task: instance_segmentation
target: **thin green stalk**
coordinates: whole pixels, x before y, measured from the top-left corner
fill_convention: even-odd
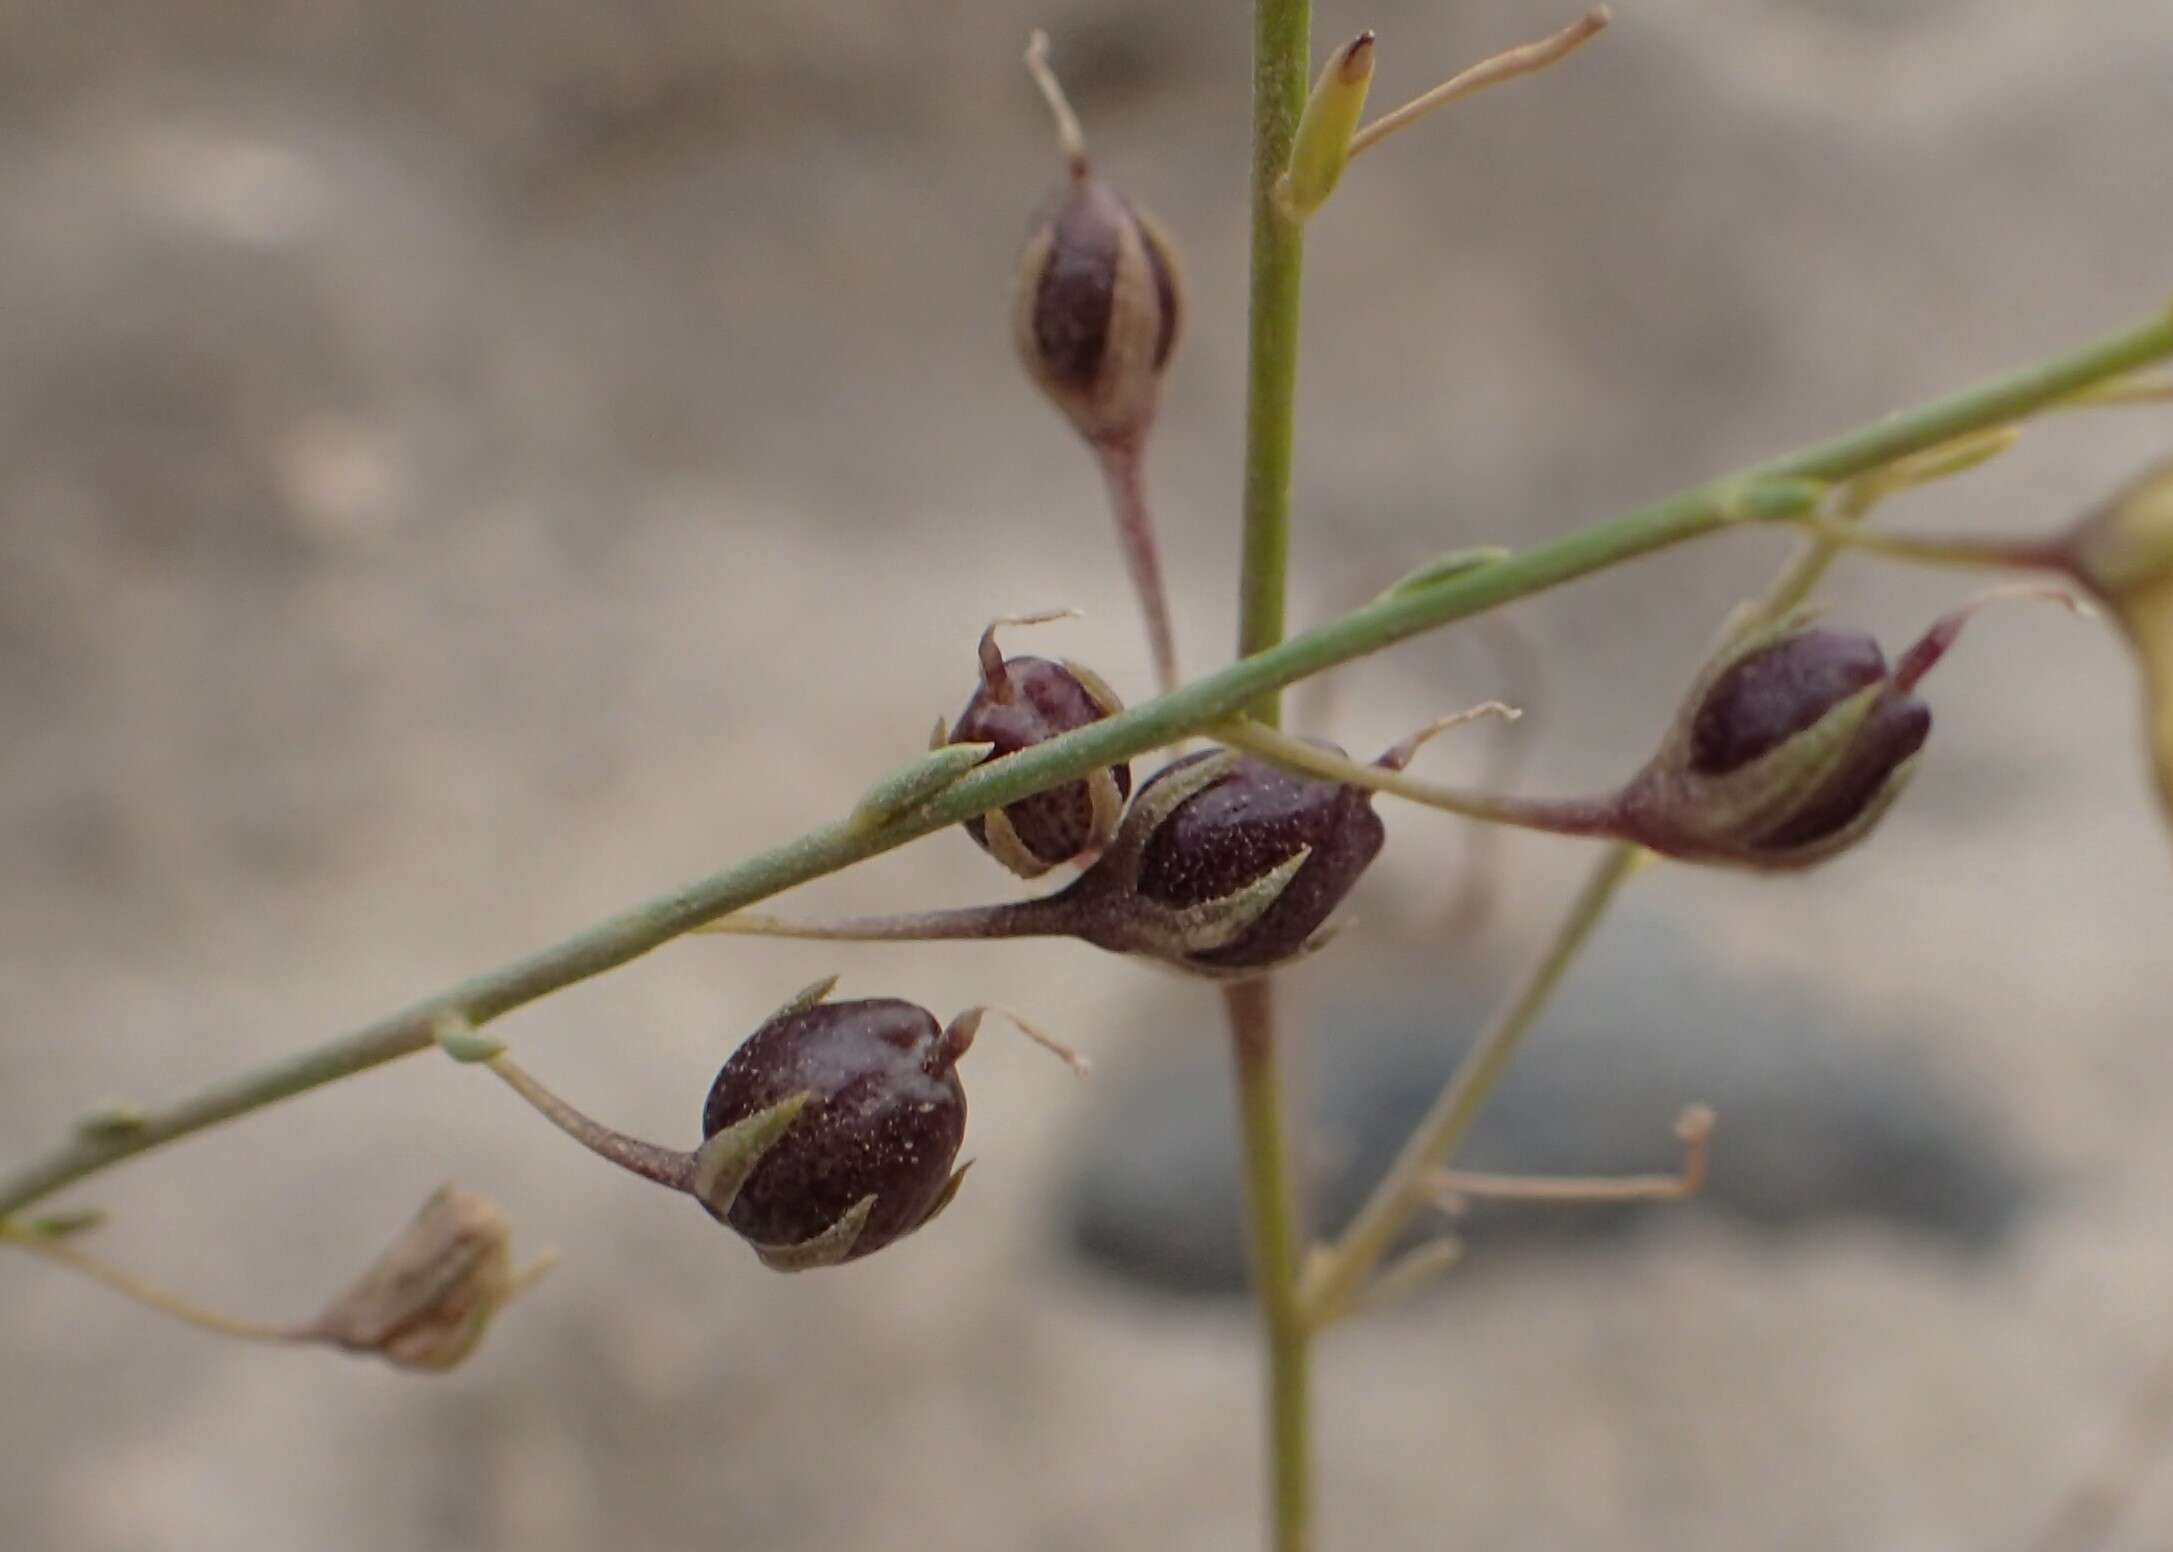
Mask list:
[[[1291,1168],[1275,1026],[1274,983],[1265,977],[1234,984],[1224,990],[1232,1036],[1249,1238],[1265,1343],[1272,1544],[1280,1552],[1300,1552],[1311,1545],[1310,1328],[1298,1296],[1298,1279],[1305,1229]]]
[[[1240,591],[1239,656],[1247,657],[1276,645],[1284,635],[1303,239],[1302,226],[1278,209],[1274,188],[1289,164],[1293,140],[1306,97],[1311,0],[1256,0],[1254,37],[1252,221],[1246,437],[1243,498],[1244,523]],[[1279,699],[1269,691],[1249,709],[1255,721],[1279,726]]]
[[[1272,651],[1284,637],[1302,266],[1302,227],[1276,199],[1276,187],[1290,165],[1293,139],[1304,106],[1309,62],[1310,0],[1255,0],[1250,308],[1238,649],[1241,660]],[[1254,1281],[1265,1341],[1272,1545],[1280,1552],[1304,1552],[1311,1544],[1310,1334],[1296,1297],[1301,1244],[1305,1231],[1292,1177],[1277,1040],[1273,982],[1265,977],[1228,987],[1224,996],[1232,1037]],[[1280,724],[1278,686],[1252,697],[1251,716],[1271,728]]]
[[[710,920],[1002,805],[1200,732],[1280,689],[1408,638],[1738,522],[1746,481],[1769,476],[1842,480],[1972,431],[2023,418],[2093,386],[2173,356],[2173,316],[2160,315],[2137,327],[2025,371],[1734,475],[1715,480],[1535,548],[1452,573],[1433,585],[1401,590],[1179,689],[966,775],[916,811],[870,827],[840,819],[309,1050],[289,1055],[121,1123],[88,1127],[0,1182],[0,1218],[87,1176],[178,1138],[433,1045],[435,1023],[451,1015],[479,1025],[555,991],[628,962]]]
[[[1612,843],[1596,865],[1556,933],[1458,1067],[1377,1188],[1332,1247],[1313,1260],[1303,1290],[1304,1311],[1313,1330],[1323,1329],[1347,1311],[1384,1255],[1425,1201],[1420,1189],[1423,1177],[1448,1159],[1507,1068],[1508,1062],[1619,890],[1648,854],[1632,843]]]
[[[12,1244],[99,1283],[120,1296],[180,1322],[223,1337],[272,1344],[292,1344],[310,1340],[307,1329],[235,1317],[205,1306],[84,1252],[64,1242],[0,1225],[0,1243]]]

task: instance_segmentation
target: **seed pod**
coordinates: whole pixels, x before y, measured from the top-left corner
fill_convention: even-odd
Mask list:
[[[1317,949],[1326,941],[1322,926],[1380,851],[1386,833],[1366,790],[1302,775],[1262,760],[1228,753],[1205,753],[1178,759],[1143,784],[1108,855],[1063,895],[1077,935],[1116,951],[1151,954],[1202,974],[1232,978],[1258,973]]]
[[[989,1008],[970,1008],[942,1027],[925,1010],[894,998],[828,1004],[834,978],[807,988],[760,1025],[720,1068],[702,1107],[703,1144],[686,1153],[615,1132],[574,1109],[501,1054],[481,1056],[511,1087],[568,1135],[620,1167],[693,1197],[706,1211],[749,1241],[764,1264],[778,1271],[798,1271],[860,1258],[920,1228],[950,1204],[965,1173],[952,1167],[964,1135],[967,1107],[956,1065],[972,1043]],[[1083,1072],[1081,1058],[1012,1014],[1020,1030]]]
[[[1182,334],[1183,290],[1173,247],[1153,221],[1093,174],[1080,127],[1046,58],[1047,38],[1037,30],[1026,54],[1027,67],[1051,108],[1067,170],[1066,183],[1038,215],[1019,264],[1012,305],[1014,342],[1029,376],[1073,424],[1095,455],[1109,492],[1121,550],[1146,623],[1158,684],[1167,692],[1179,681],[1175,634],[1144,471],[1145,444],[1157,410],[1162,379]]]
[[[1325,922],[1381,849],[1386,834],[1366,789],[1355,782],[1304,775],[1269,760],[1221,750],[1180,758],[1150,778],[1135,796],[1106,852],[1066,889],[1025,900],[823,922],[799,922],[742,912],[709,925],[717,932],[792,938],[863,941],[981,940],[1069,936],[1113,952],[1148,956],[1206,976],[1244,978],[1315,951],[1328,941]],[[1359,778],[1366,774],[1332,745],[1314,744]],[[1399,747],[1379,763],[1398,770],[1409,750]]]
[[[1833,856],[1869,833],[1904,788],[1931,727],[1931,711],[1911,690],[1949,646],[1964,616],[1948,615],[1891,669],[1875,639],[1861,632],[1809,627],[1798,616],[1754,636],[1710,667],[1694,688],[1662,749],[1620,796],[1622,833],[1665,854],[1697,860],[1733,861],[1765,868],[1800,868]]]
[[[1021,361],[1038,386],[1091,444],[1136,446],[1154,420],[1162,377],[1180,339],[1184,292],[1173,248],[1158,226],[1091,171],[1083,152],[1071,158],[1067,182],[1039,213],[1020,260],[1013,307],[1014,339]]]
[[[1122,709],[1117,696],[1100,677],[1081,665],[1029,656],[1004,657],[995,644],[992,624],[979,643],[982,681],[945,738],[939,723],[935,742],[990,744],[991,759],[1009,755],[1102,719]],[[978,845],[1022,878],[1034,878],[1058,865],[1105,849],[1113,838],[1131,783],[1130,765],[1121,762],[1082,779],[1029,797],[965,823],[965,830]]]
[[[867,1255],[920,1226],[955,1190],[952,1166],[965,1134],[968,1103],[955,1064],[971,1043],[971,1028],[941,1027],[927,1011],[901,1000],[884,998],[789,1008],[756,1031],[721,1068],[704,1105],[701,1130],[707,1140],[795,1096],[806,1096],[794,1122],[760,1157],[724,1211],[705,1201],[712,1214],[755,1245],[768,1263],[785,1266],[809,1244],[835,1250],[839,1262]]]

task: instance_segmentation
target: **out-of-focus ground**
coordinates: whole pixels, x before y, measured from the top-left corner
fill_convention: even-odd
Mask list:
[[[1241,391],[1245,43],[1235,7],[1150,5],[147,0],[80,8],[16,0],[0,23],[0,1164],[43,1148],[92,1100],[161,1096],[331,1033],[838,812],[967,691],[973,635],[989,615],[1072,603],[1091,616],[1046,638],[1141,696],[1145,662],[1088,461],[1015,371],[1003,321],[1014,249],[1057,164],[1017,58],[1028,25],[1047,24],[1104,169],[1179,235],[1195,304],[1152,463],[1190,664],[1226,654]],[[114,1213],[105,1248],[215,1301],[271,1315],[310,1310],[447,1175],[493,1193],[567,1264],[456,1376],[424,1383],[334,1358],[218,1346],[28,1263],[0,1263],[0,1481],[10,1550],[1247,1547],[1258,1544],[1254,1342],[1232,1306],[1169,1301],[1078,1268],[1057,1219],[1077,1169],[1120,1123],[1025,1043],[988,1038],[971,1058],[973,1182],[938,1229],[853,1270],[779,1279],[681,1202],[587,1162],[484,1077],[420,1058],[144,1161],[80,1193]],[[1474,1250],[1463,1288],[1334,1337],[1319,1380],[1327,1547],[1988,1550],[2016,1545],[2098,1456],[2173,1345],[2167,853],[2138,772],[2128,668],[2110,635],[2046,610],[1986,618],[1932,683],[1941,724],[1916,787],[1872,850],[1799,881],[1666,872],[1637,886],[1726,979],[1817,981],[1833,1047],[1881,1072],[1892,1032],[2034,1172],[2032,1212],[1992,1253],[1958,1258],[1888,1224],[1835,1221],[1779,1237],[1686,1211],[1600,1252]],[[1346,605],[1437,550],[1535,538],[2125,323],[2170,293],[2173,24],[2160,0],[1625,2],[1613,33],[1554,77],[1464,106],[1354,168],[1311,241],[1297,510],[1300,619]],[[770,1004],[830,967],[856,992],[1019,1004],[1102,1058],[1112,1086],[1157,1043],[1215,1041],[1213,996],[1064,946],[844,948],[682,945],[505,1024],[536,1070],[615,1123],[685,1141],[715,1063]],[[1524,725],[1535,789],[1590,787],[1641,757],[1716,618],[1782,551],[1748,535],[1558,592],[1512,613],[1547,668]],[[2169,440],[2162,410],[2051,421],[1999,466],[1910,504],[1925,525],[2019,531],[2078,510]],[[1296,976],[1295,1000],[1349,1007],[1366,956],[1408,995],[1439,943],[1463,837],[1442,817],[1407,810],[1356,907],[1365,935]],[[1469,632],[1372,660],[1299,704],[1357,748],[1502,686]],[[1381,30],[1381,101],[1564,18],[1539,4],[1383,2],[1320,25]],[[946,836],[804,893],[807,910],[974,899],[1004,886],[964,841]],[[1585,853],[1514,844],[1478,957],[1502,965],[1545,927]],[[1845,567],[1835,611],[1900,641],[1971,584]],[[2173,1463],[2144,1473],[2114,1549],[2173,1538]],[[1478,735],[1429,754],[1429,770],[1474,774]],[[1667,965],[1686,1011],[1703,998],[1697,959]]]

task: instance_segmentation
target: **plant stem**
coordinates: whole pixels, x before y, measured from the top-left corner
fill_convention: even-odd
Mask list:
[[[1260,726],[1245,719],[1233,719],[1207,731],[1216,741],[1260,756],[1276,764],[1311,775],[1388,794],[1475,820],[1547,833],[1589,837],[1619,834],[1620,804],[1610,798],[1536,799],[1448,786],[1409,776],[1400,771],[1351,760],[1294,736]]]
[[[618,1167],[674,1190],[689,1191],[694,1164],[692,1154],[649,1143],[599,1123],[574,1107],[506,1056],[501,1055],[484,1063],[511,1089],[569,1137]]]
[[[1609,8],[1600,4],[1574,23],[1541,40],[1504,51],[1469,68],[1355,132],[1350,141],[1347,154],[1353,160],[1375,144],[1442,107],[1489,87],[1549,68],[1598,34],[1612,20]]]
[[[1123,558],[1141,607],[1159,692],[1168,694],[1180,683],[1174,630],[1153,515],[1146,494],[1144,467],[1145,435],[1134,435],[1118,443],[1098,445],[1095,450],[1108,490]]]
[[[1396,1161],[1338,1240],[1309,1267],[1303,1294],[1306,1317],[1315,1330],[1326,1327],[1345,1311],[1412,1217],[1425,1204],[1424,1178],[1448,1159],[1498,1081],[1523,1038],[1619,890],[1648,854],[1632,843],[1612,843],[1597,864],[1552,939],[1522,977],[1512,995],[1471,1048],[1403,1148]]]
[[[1801,522],[1807,532],[1840,548],[1852,549],[1882,558],[1924,566],[1969,570],[2070,570],[2072,564],[2059,536],[2036,540],[1987,539],[1968,536],[1932,536],[1854,531],[1853,527],[1829,518],[1818,518]]]
[[[1276,198],[1306,98],[1311,0],[1254,0],[1251,263],[1238,652],[1241,659],[1269,652],[1284,640],[1302,267],[1302,226]],[[1265,1342],[1272,1546],[1279,1552],[1305,1552],[1311,1545],[1310,1335],[1298,1302],[1297,1280],[1305,1231],[1292,1178],[1271,978],[1260,977],[1224,989],[1232,1042],[1253,1275]],[[1252,697],[1249,715],[1271,729],[1280,725],[1278,686]]]
[[[310,1340],[310,1333],[305,1329],[230,1316],[197,1303],[65,1243],[26,1232],[15,1232],[0,1224],[0,1243],[9,1243],[88,1278],[132,1302],[183,1323],[220,1336],[255,1342],[285,1345]]]
[[[2015,420],[2173,354],[2173,315],[2157,315],[2144,324],[2034,367],[1804,450],[1704,484],[1531,549],[1455,572],[1436,584],[1401,590],[1149,702],[970,772],[916,810],[872,827],[834,821],[335,1039],[208,1086],[125,1127],[87,1128],[0,1182],[0,1216],[7,1216],[63,1187],[165,1143],[433,1045],[437,1021],[453,1015],[478,1026],[562,988],[624,964],[704,923],[987,811],[1204,730],[1280,689],[1408,638],[1736,523],[1743,481],[1768,475],[1841,481],[1973,431]]]
[[[694,929],[699,934],[773,937],[800,940],[869,942],[985,940],[1074,935],[1078,915],[1065,909],[1062,892],[1018,901],[893,914],[850,917],[827,921],[799,921],[756,912],[737,912]]]
[[[1274,1548],[1279,1552],[1300,1552],[1311,1545],[1310,1330],[1297,1294],[1304,1226],[1290,1167],[1276,1036],[1273,980],[1264,976],[1224,988],[1232,1038],[1249,1240],[1266,1350],[1267,1422]]]
[[[1279,210],[1274,188],[1289,165],[1294,135],[1306,99],[1311,0],[1254,0],[1252,224],[1239,646],[1241,659],[1274,647],[1284,634],[1303,240],[1302,226]],[[1269,726],[1279,726],[1279,698],[1271,691],[1258,697],[1249,714]]]

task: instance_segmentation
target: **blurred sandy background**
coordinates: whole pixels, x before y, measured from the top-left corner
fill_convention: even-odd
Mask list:
[[[1104,170],[1176,231],[1195,303],[1152,467],[1192,667],[1226,655],[1241,390],[1245,48],[1238,7],[1098,0],[873,6],[833,0],[133,0],[83,7],[12,0],[0,12],[0,1136],[11,1165],[102,1096],[156,1098],[335,1031],[834,814],[963,697],[987,616],[1070,603],[1091,615],[1044,638],[1142,695],[1146,665],[1088,461],[1016,373],[1004,327],[1012,255],[1057,166],[1017,55],[1029,25],[1046,24]],[[684,1142],[714,1065],[766,1008],[828,967],[854,992],[1021,1004],[1102,1060],[1092,1093],[1021,1043],[989,1038],[971,1059],[973,1183],[940,1228],[855,1270],[780,1280],[681,1202],[589,1163],[486,1080],[421,1058],[154,1157],[79,1194],[115,1214],[104,1248],[220,1303],[272,1315],[313,1309],[447,1175],[492,1193],[567,1263],[460,1374],[428,1383],[324,1356],[238,1351],[174,1330],[28,1262],[0,1263],[0,1490],[9,1551],[1256,1546],[1255,1351],[1244,1314],[1081,1267],[1060,1219],[1086,1161],[1127,1147],[1108,1097],[1175,1047],[1213,1052],[1211,996],[1062,946],[853,950],[679,945],[503,1025],[538,1071],[604,1118]],[[2025,610],[1986,620],[1933,682],[1941,723],[1917,787],[1872,851],[1791,883],[1665,872],[1627,908],[1698,950],[1651,971],[1682,1009],[1747,1008],[1710,1072],[1800,1035],[1871,1089],[1906,1057],[2030,1180],[2028,1213],[1988,1251],[1959,1257],[1892,1221],[1834,1213],[1780,1235],[1691,1209],[1599,1250],[1475,1246],[1463,1287],[1332,1340],[1320,1384],[1327,1547],[1985,1550],[2016,1546],[2102,1453],[2173,1341],[2167,847],[2145,806],[2122,654],[2106,632]],[[1614,32],[1557,75],[1465,106],[1356,168],[1311,245],[1298,498],[1301,619],[1344,606],[1432,551],[1538,537],[2126,323],[2173,292],[2173,20],[2161,0],[1624,0]],[[1592,786],[1641,758],[1714,620],[1781,552],[1750,535],[1548,596],[1513,613],[1547,667],[1524,738],[1546,791]],[[1365,1010],[1361,974],[1423,1006],[1542,931],[1585,854],[1567,843],[1512,846],[1496,916],[1475,947],[1438,936],[1463,838],[1445,818],[1406,810],[1357,907],[1368,939],[1306,969],[1296,999]],[[2007,462],[1911,506],[1927,526],[2038,527],[2096,497],[2169,440],[2162,411],[2049,423]],[[1536,0],[1384,1],[1319,25],[1382,32],[1382,102],[1568,16]],[[1424,642],[1339,676],[1331,726],[1360,748],[1502,686],[1468,635]],[[962,839],[940,836],[792,902],[809,910],[979,898],[1003,882]],[[1838,613],[1902,640],[1967,583],[1841,570]],[[2173,1457],[2144,1474],[2112,1548],[2173,1541]],[[1817,987],[1814,1014],[1761,1021],[1767,978]],[[1479,738],[1429,755],[1429,770],[1475,772]],[[1338,1062],[1339,1017],[1308,1058]]]

